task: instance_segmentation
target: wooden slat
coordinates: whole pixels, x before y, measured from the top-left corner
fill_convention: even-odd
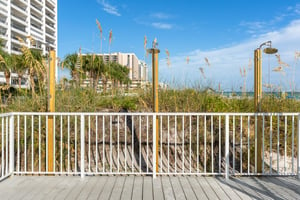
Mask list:
[[[154,178],[147,176],[145,176],[143,182],[144,180],[143,189],[143,200],[153,200],[153,190],[152,179]]]
[[[162,176],[161,179],[164,196],[165,200],[171,199],[175,199],[174,193],[172,187],[171,183],[170,182],[170,178],[165,176]]]
[[[251,200],[251,199],[243,189],[230,179],[228,180],[226,180],[222,177],[216,177],[216,179],[218,183],[224,190],[231,199],[233,198],[236,199]],[[235,196],[237,195],[238,197]]]
[[[207,181],[205,178],[206,177],[198,177],[197,180],[198,182],[201,186],[203,190],[208,198],[209,199],[218,199],[218,197]]]
[[[186,198],[190,200],[191,199],[197,199],[197,198],[192,188],[187,179],[187,177],[183,176],[179,177],[179,178],[181,185],[182,188],[185,194]],[[190,178],[189,176],[188,178]]]
[[[208,199],[206,195],[201,186],[196,179],[198,178],[196,177],[192,177],[194,176],[190,177],[187,178],[194,192],[197,197],[197,199],[199,199],[203,200]]]
[[[90,193],[93,189],[93,188],[96,184],[96,183],[99,178],[97,177],[86,177],[84,178],[89,180],[88,181],[84,186],[80,192],[79,196],[78,194],[78,199],[87,199]]]
[[[40,191],[34,198],[35,199],[46,199],[48,194],[54,189],[57,184],[59,179],[56,178],[58,177],[39,177],[43,180],[41,183],[41,185],[45,186]],[[32,183],[29,181],[27,182],[26,180],[25,184],[29,186],[27,187],[34,187],[30,184]],[[15,189],[19,191],[19,187],[15,187],[17,188]],[[24,178],[29,178],[28,176]],[[36,177],[31,177],[34,178],[38,178]],[[13,197],[12,199],[14,199]]]
[[[104,186],[106,183],[108,179],[108,177],[106,176],[101,176],[97,177],[93,177],[98,180],[95,184],[95,185],[92,190],[91,190],[87,199],[98,199],[98,198],[104,187]]]
[[[132,198],[132,191],[134,183],[134,176],[127,176],[124,183],[122,194],[120,199],[125,200],[131,200]]]
[[[133,190],[132,195],[132,199],[142,199],[143,187],[143,177],[139,176],[136,176],[134,180]]]
[[[229,198],[222,188],[216,183],[218,182],[216,182],[214,177],[207,177],[205,178],[207,182],[208,182],[210,186],[214,191],[219,198],[222,199],[227,199],[229,200]]]
[[[276,177],[272,178],[266,177],[267,178],[262,177],[261,179],[260,177],[261,182],[265,182],[271,190],[272,191],[278,195],[278,197],[290,199],[297,199],[297,194],[295,191],[299,190],[299,187],[295,190],[291,188],[287,185],[278,180]]]
[[[111,193],[113,188],[116,181],[116,177],[114,176],[110,176],[107,181],[99,197],[99,199],[103,200],[110,199]]]
[[[75,179],[71,180],[76,182],[76,185],[73,186],[75,187],[72,187],[69,193],[66,197],[65,199],[69,199],[71,200],[77,198],[77,196],[79,196],[81,192],[84,187],[88,182],[90,179],[86,177],[87,178],[81,179],[78,177],[78,179]]]
[[[34,177],[28,177],[28,178],[31,183],[30,185],[26,184],[25,182],[24,186],[23,184],[20,190],[17,190],[19,191],[14,193],[16,194],[12,196],[11,199],[18,199],[22,198],[27,199],[32,199],[34,198],[33,194],[35,194],[37,189],[38,190],[42,188],[38,187],[40,186],[44,179],[41,176],[40,178]]]
[[[263,199],[267,198],[270,199],[264,194],[261,193],[263,192],[262,189],[264,189],[260,187],[258,188],[249,183],[250,182],[250,178],[246,179],[242,178],[235,178],[233,179],[232,179],[235,183],[241,187],[251,198],[258,199]],[[257,190],[261,190],[261,192],[259,191]]]
[[[156,177],[158,178],[153,179],[153,196],[155,200],[157,199],[160,200],[160,199],[162,200],[164,199],[162,186],[161,177]]]
[[[171,177],[169,178],[173,189],[172,193],[173,192],[176,199],[186,199],[183,189],[181,185],[178,177],[176,175],[175,177]]]
[[[81,179],[78,177],[71,177],[67,178],[63,177],[56,177],[59,178],[55,181],[57,181],[57,185],[51,190],[47,196],[51,196],[56,199],[65,199],[72,189],[77,183]],[[48,183],[46,183],[41,186],[46,187],[48,187],[44,185]]]
[[[120,199],[122,192],[124,186],[125,178],[124,176],[121,176],[117,177],[117,179],[113,189],[112,188],[112,193],[110,199]]]

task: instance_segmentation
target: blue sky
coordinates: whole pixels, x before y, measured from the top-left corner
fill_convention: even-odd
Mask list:
[[[58,1],[58,54],[61,59],[68,53],[77,52],[80,46],[84,53],[95,52],[100,53],[100,35],[95,20],[99,20],[103,29],[103,52],[108,52],[108,40],[109,30],[113,31],[113,39],[110,52],[131,52],[136,54],[138,58],[144,60],[151,66],[150,57],[145,58],[144,43],[144,35],[149,39],[147,47],[151,47],[151,43],[156,36],[161,52],[159,56],[159,81],[164,82],[170,82],[173,77],[178,84],[195,85],[199,84],[208,85],[217,88],[220,82],[222,90],[238,89],[243,85],[244,79],[240,74],[240,68],[246,68],[246,80],[247,90],[253,90],[253,51],[263,42],[272,40],[274,47],[278,48],[282,61],[290,65],[284,69],[285,73],[272,72],[272,68],[279,67],[275,56],[263,55],[263,83],[269,83],[268,78],[270,73],[270,83],[277,86],[281,85],[285,90],[289,90],[294,79],[297,90],[300,90],[300,81],[295,78],[300,76],[300,61],[296,64],[294,56],[296,51],[300,51],[300,2],[293,0],[288,1],[236,0],[221,0],[201,1],[197,0],[187,1],[155,0],[151,1],[131,0],[91,0],[87,1],[79,0],[71,1]],[[171,65],[167,66],[165,49],[170,52],[170,59]],[[205,61],[205,57],[210,61],[210,67]],[[188,55],[191,62],[187,64],[186,59]],[[66,73],[60,73],[60,77],[67,76]],[[203,68],[204,74],[198,69]]]

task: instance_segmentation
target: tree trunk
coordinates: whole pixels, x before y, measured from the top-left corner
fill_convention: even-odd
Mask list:
[[[18,79],[19,89],[21,89],[21,83],[22,77],[19,76]]]
[[[7,70],[5,70],[4,75],[5,75],[6,83],[9,87],[10,85],[10,75],[11,75],[9,71]]]
[[[100,77],[101,76],[97,75],[95,77],[95,83],[94,87],[95,91],[97,91],[97,87],[99,82]]]
[[[32,97],[35,97],[35,87],[34,78],[34,74],[31,68],[30,73],[30,85],[32,92]]]

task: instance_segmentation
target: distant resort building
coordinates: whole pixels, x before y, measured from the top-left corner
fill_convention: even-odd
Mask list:
[[[114,52],[116,53],[106,54],[108,53],[100,54],[95,54],[95,56],[99,56],[103,58],[104,63],[109,63],[109,61],[114,62],[127,67],[129,70],[128,78],[131,80],[131,84],[128,87],[128,89],[143,88],[148,84],[148,68],[147,64],[143,61],[139,60],[135,54],[133,53],[128,53]],[[83,86],[86,87],[90,84],[90,81],[88,77],[84,82]],[[98,84],[98,88],[103,88],[101,79],[100,79]],[[108,84],[108,90],[111,86],[111,84],[109,81]],[[86,55],[88,54],[82,54],[82,56]],[[121,86],[124,87],[126,86]]]

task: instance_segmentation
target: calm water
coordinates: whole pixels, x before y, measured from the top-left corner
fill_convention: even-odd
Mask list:
[[[286,98],[293,99],[293,98],[299,100],[300,100],[300,92],[280,92],[282,93],[278,92],[274,92],[270,93],[268,92],[263,92],[263,95],[273,95],[277,97],[280,97],[285,94],[286,96]],[[243,92],[225,92],[221,93],[223,96],[232,97],[236,96],[239,97],[243,96]],[[246,96],[248,97],[252,97],[254,96],[254,92],[246,92]]]

